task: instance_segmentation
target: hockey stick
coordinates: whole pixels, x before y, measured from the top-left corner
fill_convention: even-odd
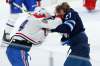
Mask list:
[[[22,13],[26,13],[27,11],[28,15],[32,16],[32,14],[30,13],[25,9],[20,6],[14,2],[13,1],[13,5],[20,9],[22,12]],[[35,6],[35,5],[34,4],[34,6]]]
[[[33,17],[33,14],[32,14],[25,9],[23,8],[19,5],[14,2],[13,1],[13,5],[20,9],[22,12],[23,13],[27,13],[28,15]],[[36,7],[40,7],[41,5],[40,1],[38,1],[38,6]],[[36,5],[33,5],[34,8]],[[49,14],[49,16],[50,16],[50,15]]]

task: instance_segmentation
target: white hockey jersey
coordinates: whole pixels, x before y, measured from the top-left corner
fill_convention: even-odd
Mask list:
[[[33,44],[37,44],[42,43],[48,34],[50,32],[48,31],[50,29],[54,29],[55,28],[62,23],[62,20],[61,19],[57,17],[57,18],[54,19],[56,20],[51,20],[51,19],[46,22],[47,23],[42,22],[42,18],[38,19],[40,18],[36,18],[34,17],[28,16],[26,20],[24,17],[23,18],[22,16],[19,20],[16,20],[19,21],[21,18],[25,19],[23,20],[21,20],[20,23],[16,22],[18,23],[16,24],[14,30],[16,31],[12,31],[12,35],[11,38],[13,35],[13,39],[23,40],[27,40],[33,43]],[[42,28],[44,28],[49,29],[47,30],[43,30]]]

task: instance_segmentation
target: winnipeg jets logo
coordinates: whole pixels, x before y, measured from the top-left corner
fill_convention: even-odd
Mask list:
[[[67,21],[70,17],[71,19],[71,12],[67,14],[65,18]]]

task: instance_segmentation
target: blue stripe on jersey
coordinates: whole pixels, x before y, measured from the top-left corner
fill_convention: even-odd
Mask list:
[[[75,21],[73,20],[68,20],[63,23],[69,26],[71,31],[73,30],[75,25]]]

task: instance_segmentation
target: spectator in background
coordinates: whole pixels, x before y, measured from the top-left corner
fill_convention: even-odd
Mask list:
[[[98,0],[84,0],[84,4],[83,5],[87,10],[91,12],[93,10],[95,10],[96,6],[96,1]]]

